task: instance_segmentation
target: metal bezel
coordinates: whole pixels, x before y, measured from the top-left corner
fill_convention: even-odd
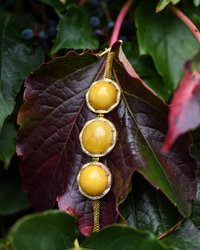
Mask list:
[[[114,147],[116,143],[117,139],[117,132],[115,127],[113,123],[108,120],[108,119],[100,117],[96,117],[98,118],[95,118],[91,120],[90,120],[84,124],[84,126],[81,131],[79,137],[81,147],[84,152],[88,155],[92,157],[102,157],[109,153]],[[107,122],[110,126],[113,131],[113,140],[112,144],[107,150],[100,154],[95,154],[91,153],[85,148],[82,140],[82,136],[85,128],[91,123],[96,121],[100,120]]]
[[[121,90],[119,86],[116,82],[112,80],[107,78],[103,78],[103,79],[93,82],[90,86],[86,94],[86,102],[89,109],[95,113],[99,113],[104,114],[109,113],[111,111],[119,104],[121,96]],[[89,95],[91,88],[95,85],[100,82],[102,82],[103,81],[109,82],[111,83],[116,87],[117,91],[117,98],[115,103],[111,106],[110,107],[109,109],[105,110],[97,110],[90,104],[89,99]]]
[[[81,194],[89,199],[93,200],[97,200],[102,198],[103,197],[110,191],[112,183],[112,175],[108,167],[103,164],[104,163],[98,162],[90,162],[88,163],[83,165],[80,170],[77,176],[77,182],[79,190]],[[102,194],[94,196],[90,195],[89,195],[83,191],[81,186],[80,183],[80,178],[81,174],[85,168],[86,168],[91,165],[96,165],[101,167],[105,170],[108,175],[108,187],[104,190]]]

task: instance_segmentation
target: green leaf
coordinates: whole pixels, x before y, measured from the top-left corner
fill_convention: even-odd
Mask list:
[[[139,55],[139,51],[138,44],[136,40],[133,41],[136,41],[132,43],[128,42],[127,42],[123,44],[123,49],[129,61],[137,73],[148,86],[155,91],[156,94],[166,101],[168,100],[170,96],[168,92],[167,86],[163,83],[162,77],[157,72],[152,59],[151,56],[147,55],[143,55],[141,56]]]
[[[141,230],[148,230],[154,233],[158,236],[163,234],[179,222],[182,218],[176,209],[162,193],[151,186],[142,176],[138,174],[134,174],[132,183],[133,183],[132,191],[128,196],[126,200],[120,207],[120,212],[125,218],[128,224],[137,228]]]
[[[195,6],[198,7],[200,4],[200,0],[193,0]]]
[[[174,5],[178,3],[179,2],[181,1],[179,0],[160,0],[156,7],[156,12],[160,12],[161,11],[170,3],[174,4]]]
[[[197,196],[193,204],[191,218],[189,219],[178,228],[177,228],[170,234],[165,238],[164,237],[163,241],[168,244],[173,244],[173,245],[178,247],[182,250],[199,250],[200,242],[200,173],[198,173],[197,178]]]
[[[6,240],[4,239],[0,239],[0,250],[2,247],[2,250],[3,250],[3,247],[6,247]]]
[[[11,159],[15,153],[16,143],[16,130],[15,126],[11,123],[5,123],[2,129],[0,136],[0,158],[4,163],[4,167],[7,167],[9,164]]]
[[[126,227],[119,225],[115,225],[113,226],[109,226],[97,233],[94,233],[84,241],[81,247],[83,247],[95,250],[95,249],[100,250],[122,250],[120,249],[127,250],[145,250],[143,249],[154,250],[172,249],[176,249],[172,247],[168,247],[160,242],[151,232],[145,232],[137,230],[137,229],[126,226]]]
[[[179,227],[177,228],[170,234],[165,238],[162,241],[167,244],[173,245],[177,247],[181,250],[199,250],[200,242],[200,232],[193,222],[189,219]]]
[[[153,5],[154,1],[149,0],[147,1],[141,1],[137,10],[136,9],[135,18],[137,29],[137,33],[139,44],[140,52],[142,55],[146,54],[150,54],[154,61],[156,67],[158,71],[163,78],[165,84],[170,94],[172,94],[178,85],[183,75],[183,65],[185,61],[191,58],[200,46],[198,42],[188,27],[173,14],[169,11],[156,14]]]
[[[99,45],[99,41],[94,37],[93,33],[92,28],[89,24],[89,21],[85,12],[82,8],[79,8],[73,5],[71,5],[68,9],[66,14],[65,15],[61,20],[57,27],[58,31],[57,37],[54,43],[52,50],[56,52],[60,49],[64,48],[83,49],[97,49]],[[81,16],[81,20],[80,22],[80,18]]]
[[[47,4],[51,6],[59,12],[64,11],[66,8],[68,1],[69,0],[40,0],[40,1],[45,3],[46,4]]]
[[[61,212],[57,210],[51,210],[40,214],[39,213],[26,216],[16,222],[9,233],[8,238],[10,244],[11,250],[65,250],[73,247],[75,238],[79,235],[75,224],[76,222],[76,218],[64,212]]]
[[[24,14],[16,14],[12,15],[4,14],[0,14],[0,49],[1,47],[0,56],[0,131],[6,117],[11,114],[15,105],[15,98],[21,86],[22,82],[29,73],[37,66],[43,61],[44,53],[34,42],[28,42],[22,41],[20,35],[21,31],[27,28],[34,28],[36,24],[33,18]]]
[[[13,214],[30,207],[30,205],[28,201],[27,196],[22,189],[21,180],[17,171],[17,169],[13,168],[13,166],[8,169],[9,170],[4,170],[2,167],[0,170],[0,215],[8,215]]]
[[[197,178],[197,196],[193,203],[192,212],[191,217],[193,222],[200,231],[200,173],[198,173]]]

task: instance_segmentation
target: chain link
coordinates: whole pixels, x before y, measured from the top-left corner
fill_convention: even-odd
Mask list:
[[[99,221],[100,215],[100,200],[92,200],[91,203],[92,201],[93,211],[93,222],[94,220],[93,232],[98,232],[100,229],[100,225]]]
[[[105,67],[104,78],[106,78],[111,79],[112,73],[113,60],[115,53],[116,52],[109,52],[107,56],[106,64]]]
[[[100,215],[100,200],[92,200],[93,214],[93,222],[94,220],[93,232],[98,232],[100,229],[100,221],[99,223]],[[105,78],[111,79],[112,75],[113,57],[114,59],[115,52],[109,52],[107,56],[105,68],[104,77]]]

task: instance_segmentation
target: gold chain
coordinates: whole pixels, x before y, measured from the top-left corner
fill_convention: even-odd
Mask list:
[[[116,52],[109,52],[107,56],[106,64],[105,67],[104,78],[108,78],[111,79],[112,73],[113,60],[115,53]]]
[[[100,229],[100,225],[99,221],[100,215],[100,200],[92,200],[93,214],[93,222],[94,220],[93,232],[98,232]],[[107,56],[105,68],[104,77],[105,78],[111,79],[112,73],[113,60],[115,53],[116,52],[109,52]],[[93,160],[95,159],[94,157]]]
[[[93,222],[94,220],[93,232],[98,232],[100,229],[99,216],[100,218],[100,200],[92,200],[93,212]]]

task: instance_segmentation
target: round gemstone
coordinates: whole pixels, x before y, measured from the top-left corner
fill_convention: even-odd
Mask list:
[[[103,82],[99,82],[93,86],[90,90],[89,95],[89,101],[92,107],[97,110],[105,110],[109,109],[112,105],[116,103],[117,99],[117,90],[115,86],[110,82],[102,81]]]
[[[83,170],[80,176],[80,185],[82,189],[86,194],[94,196],[102,194],[107,188],[108,186],[108,174],[101,166],[91,165],[89,166]]]
[[[99,199],[106,195],[109,191],[111,187],[112,178],[110,170],[102,163],[98,162],[90,162],[84,165],[83,165],[81,169],[78,174],[77,179],[78,186],[81,193],[83,195],[90,199],[94,200]]]
[[[80,139],[83,151],[89,155],[99,157],[104,155],[110,152],[114,146],[116,141],[116,130],[113,124],[108,120],[104,118],[96,118],[86,123],[80,135]]]
[[[117,83],[109,79],[105,79],[94,82],[89,89],[86,95],[86,99],[88,107],[94,112],[99,113],[107,113],[113,110],[118,104],[120,100],[121,92],[119,87]]]

